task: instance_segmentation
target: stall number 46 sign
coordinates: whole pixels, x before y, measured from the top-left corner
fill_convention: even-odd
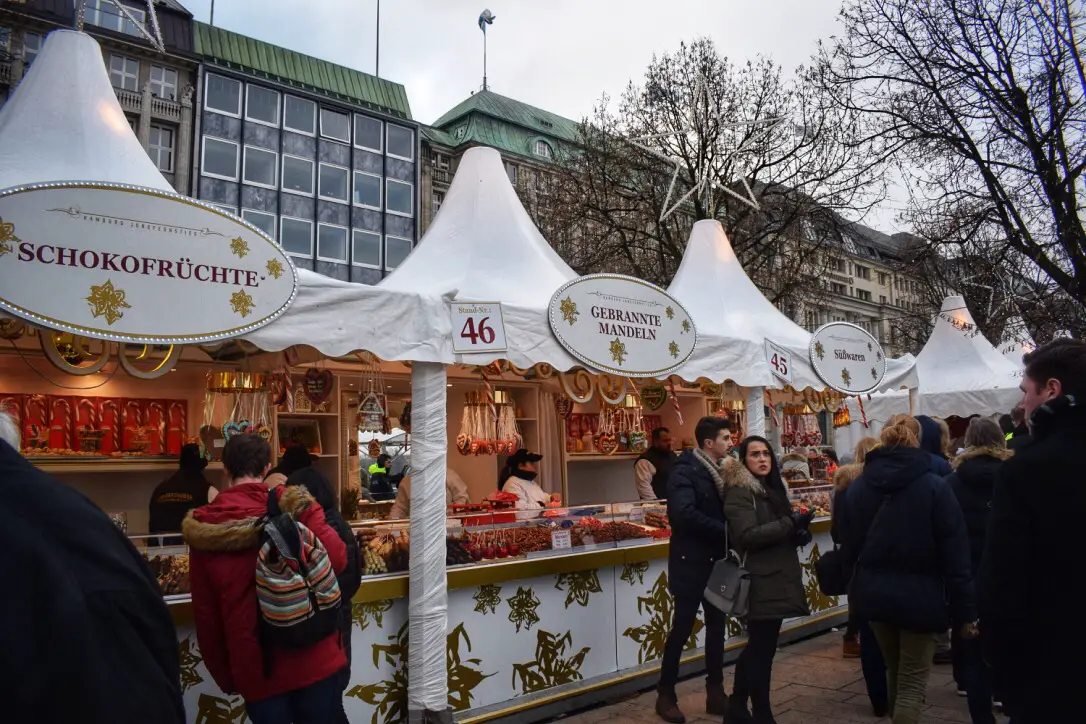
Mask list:
[[[769,340],[765,340],[765,353],[767,363],[772,374],[785,382],[790,384],[792,381],[791,356],[788,351],[776,345]]]
[[[450,308],[453,331],[453,352],[458,353],[470,353],[506,351],[507,345],[501,303],[481,302],[451,302]]]

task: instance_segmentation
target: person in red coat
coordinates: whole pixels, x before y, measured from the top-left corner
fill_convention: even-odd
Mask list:
[[[270,469],[270,447],[261,437],[249,434],[232,437],[223,450],[223,463],[230,485],[211,503],[190,512],[181,529],[190,550],[191,595],[198,641],[206,667],[223,692],[242,695],[252,724],[325,724],[338,712],[342,688],[336,675],[348,664],[338,631],[306,649],[275,648],[265,653],[258,631],[259,614],[255,578],[255,570],[269,488],[262,482]],[[346,566],[346,549],[343,541],[327,522],[322,508],[304,487],[275,487],[280,509],[311,530],[327,550],[333,568],[338,575]]]

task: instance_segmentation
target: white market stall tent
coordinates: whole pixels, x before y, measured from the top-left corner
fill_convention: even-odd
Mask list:
[[[765,389],[781,389],[787,384],[772,373],[765,353],[767,340],[787,351],[791,357],[791,386],[797,390],[827,388],[809,360],[812,334],[789,319],[766,298],[745,273],[720,222],[713,219],[695,222],[680,266],[668,290],[691,313],[699,332],[697,348],[682,369],[682,375],[689,380],[704,378],[719,384],[728,379],[747,389],[748,431],[752,434],[764,434],[765,422],[762,401]],[[888,359],[886,374],[880,386],[883,390],[915,387],[917,382],[912,355],[899,359]]]
[[[1036,342],[1026,326],[1024,320],[1020,317],[1013,317],[1007,324],[999,350],[1006,358],[1016,365],[1021,365],[1023,361],[1023,355],[1033,351],[1037,346]]]
[[[916,360],[916,369],[919,380],[919,408],[914,413],[943,418],[950,417],[990,416],[1009,413],[1020,399],[1019,383],[1022,366],[1000,353],[978,330],[962,296],[947,296],[936,319],[932,333]],[[862,437],[876,434],[891,416],[909,412],[908,396],[898,391],[864,397],[862,413],[856,400],[849,400],[851,422],[848,435],[838,434],[838,452],[845,452]],[[870,427],[865,428],[861,422],[865,413]]]

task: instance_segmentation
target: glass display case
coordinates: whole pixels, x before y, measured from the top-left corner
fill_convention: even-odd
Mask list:
[[[179,535],[170,536],[152,535],[134,535],[128,537],[147,560],[148,564],[156,578],[166,601],[188,599],[190,592],[189,563],[189,550]]]
[[[446,564],[449,568],[499,563],[546,556],[565,555],[611,548],[651,544],[670,537],[670,528],[665,505],[661,500],[634,503],[585,505],[572,508],[551,508],[532,511],[488,510],[453,510],[447,518],[446,533]],[[368,576],[403,573],[409,566],[410,542],[408,521],[363,521],[351,523],[363,551],[364,574]],[[525,512],[532,512],[535,517],[523,518]]]
[[[789,496],[793,509],[803,512],[814,509],[816,519],[827,518],[831,515],[833,492],[833,486],[826,484],[802,487],[789,488]]]

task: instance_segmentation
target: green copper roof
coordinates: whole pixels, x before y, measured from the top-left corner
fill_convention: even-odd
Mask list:
[[[351,103],[366,106],[407,119],[412,117],[406,92],[403,85],[267,43],[200,22],[194,22],[194,44],[196,53],[211,61],[230,68],[263,74],[284,83],[312,91],[332,95]]]
[[[580,140],[580,123],[489,91],[481,91],[473,95],[442,116],[424,134],[433,142],[455,148],[471,145],[481,145],[495,148],[507,155],[512,154],[538,162],[547,161],[533,152],[536,140],[548,140],[554,154],[561,150],[560,146],[578,145]]]

